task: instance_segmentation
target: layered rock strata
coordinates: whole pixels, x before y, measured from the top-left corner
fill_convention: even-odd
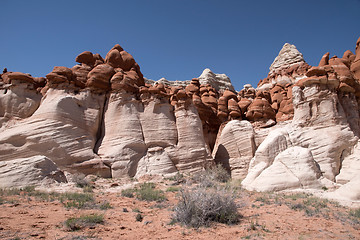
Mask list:
[[[353,191],[351,200],[360,200],[359,188],[354,189],[359,163],[358,151],[359,131],[359,80],[351,70],[355,57],[350,51],[346,51],[343,58],[329,57],[329,53],[325,54],[317,67],[310,68],[305,74],[306,78],[299,80],[292,88],[294,112],[294,118],[290,125],[271,131],[256,151],[249,165],[249,171],[242,183],[249,190],[267,191],[304,188],[317,188],[332,183],[332,187],[338,184],[346,184],[330,195],[337,195],[345,189]]]
[[[247,83],[238,93],[234,90],[227,75],[215,74],[207,69],[198,77],[184,83],[162,80],[155,82],[144,79],[139,66],[131,55],[119,45],[115,45],[104,58],[87,50],[76,57],[78,64],[71,68],[57,66],[44,78],[36,78],[24,73],[4,71],[0,76],[0,178],[12,179],[6,187],[40,183],[66,181],[61,173],[62,169],[74,173],[79,172],[107,177],[127,178],[148,175],[170,175],[179,172],[194,172],[216,163],[221,164],[227,169],[233,178],[242,178],[244,187],[250,190],[266,191],[296,189],[318,189],[324,186],[335,190],[329,197],[343,196],[354,201],[359,200],[360,193],[358,188],[360,123],[359,112],[360,86],[359,81],[359,39],[356,46],[356,54],[346,50],[342,58],[332,57],[327,52],[316,67],[309,66],[295,46],[286,43],[272,64],[267,78],[261,81],[256,89]]]
[[[60,168],[72,172],[82,172],[88,174],[96,174],[107,177],[137,177],[147,174],[170,174],[179,171],[197,171],[212,163],[209,145],[205,141],[201,119],[195,105],[196,99],[200,99],[196,104],[205,112],[202,116],[204,124],[210,117],[206,111],[212,113],[211,106],[215,109],[217,92],[210,86],[200,93],[200,84],[196,78],[188,89],[166,87],[162,84],[146,85],[139,67],[131,55],[122,49],[119,45],[115,45],[107,54],[105,60],[99,55],[87,51],[77,55],[76,60],[79,64],[70,69],[66,67],[56,67],[44,78],[34,78],[28,74],[8,72],[1,73],[0,117],[1,115],[0,153],[2,162],[17,161],[21,158],[30,158],[34,156],[43,155]],[[204,98],[205,105],[200,101],[203,94],[208,94]]]

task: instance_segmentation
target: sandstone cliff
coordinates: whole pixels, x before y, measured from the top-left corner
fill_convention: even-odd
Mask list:
[[[223,165],[234,178],[242,178],[244,187],[250,190],[265,191],[299,189],[320,189],[324,186],[334,191],[327,196],[337,198],[344,197],[353,201],[360,201],[360,194],[357,186],[360,167],[359,149],[360,120],[359,116],[360,86],[359,81],[360,43],[358,39],[355,54],[347,50],[341,59],[336,56],[329,58],[329,52],[323,56],[318,66],[312,67],[306,63],[302,55],[293,44],[285,44],[272,64],[267,78],[261,80],[256,89],[247,83],[239,92],[235,91],[229,78],[224,74],[216,74],[207,69],[197,78],[185,82],[162,79],[155,81],[144,78],[134,58],[119,45],[115,45],[104,58],[87,50],[76,57],[78,64],[71,68],[57,66],[44,78],[35,78],[25,73],[4,71],[0,76],[0,179],[8,182],[0,186],[8,187],[67,180],[61,172],[95,174],[105,177],[128,178],[149,175],[172,175],[178,172],[189,173],[217,164]],[[343,193],[352,190],[352,195]]]

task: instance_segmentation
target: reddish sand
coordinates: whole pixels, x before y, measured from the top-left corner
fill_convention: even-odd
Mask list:
[[[214,223],[211,227],[196,229],[184,227],[177,224],[170,226],[172,210],[178,200],[175,192],[166,192],[167,201],[161,203],[141,201],[134,198],[121,197],[121,191],[115,187],[109,192],[110,184],[97,183],[94,193],[97,202],[108,201],[113,208],[107,210],[93,209],[66,209],[60,201],[47,202],[34,197],[22,196],[1,196],[5,201],[0,207],[0,239],[7,239],[212,239],[320,239],[360,239],[360,219],[354,219],[349,216],[349,209],[332,203],[328,202],[318,215],[308,216],[303,209],[297,210],[290,209],[289,204],[300,203],[303,199],[292,200],[281,195],[258,193],[251,193],[244,190],[239,190],[239,197],[237,201],[243,205],[237,210],[244,216],[238,224],[229,226],[224,224]],[[76,231],[71,231],[64,225],[65,219],[95,212],[104,214],[104,223]],[[137,213],[132,210],[139,209],[144,218],[142,222],[135,221]],[[170,185],[164,183],[158,183],[158,187],[165,189]]]

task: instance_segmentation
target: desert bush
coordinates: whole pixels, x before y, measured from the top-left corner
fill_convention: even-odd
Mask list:
[[[164,195],[163,191],[155,189],[155,184],[151,183],[145,183],[141,184],[139,189],[136,192],[136,198],[140,200],[151,201],[156,201],[160,202],[165,200],[166,199]]]
[[[212,222],[217,222],[229,224],[236,223],[239,219],[240,216],[237,211],[237,206],[234,200],[234,196],[223,189],[211,189],[198,188],[190,190],[180,190],[180,199],[174,210],[173,220],[187,226],[198,228],[202,226],[208,226]]]
[[[9,189],[0,189],[0,196],[5,196],[20,195],[22,191],[21,189],[16,188],[13,188]]]
[[[226,182],[231,178],[228,172],[219,164],[214,167],[205,170],[194,174],[191,178],[190,180],[195,182],[199,184],[200,186],[205,188],[212,187],[216,186],[219,182],[225,183]]]
[[[125,189],[121,191],[121,196],[131,198],[135,197],[134,196],[135,191],[136,193],[136,189]]]
[[[85,227],[90,227],[104,222],[103,219],[103,215],[98,214],[94,213],[96,214],[86,215],[84,215],[80,217],[76,218],[70,218],[65,221],[65,225],[72,231],[80,230],[81,229]]]

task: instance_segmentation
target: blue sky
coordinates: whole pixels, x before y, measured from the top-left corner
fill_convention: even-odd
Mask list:
[[[360,34],[360,0],[354,0],[268,1],[212,0],[175,0],[79,1],[32,1],[2,0],[0,19],[0,69],[7,67],[9,71],[18,71],[32,74],[34,76],[43,76],[52,71],[53,66],[62,66],[71,67],[76,64],[75,57],[80,53],[87,50],[95,53],[99,53],[104,57],[110,48],[117,43],[134,56],[146,78],[156,79],[164,77],[170,80],[185,80],[199,76],[206,67],[217,73],[224,73],[228,75],[236,89],[240,90],[246,82],[256,86],[259,80],[266,77],[272,62],[285,42],[295,44],[310,65],[317,65],[322,55],[328,51],[333,55],[341,56],[347,48],[354,52],[355,44]]]

